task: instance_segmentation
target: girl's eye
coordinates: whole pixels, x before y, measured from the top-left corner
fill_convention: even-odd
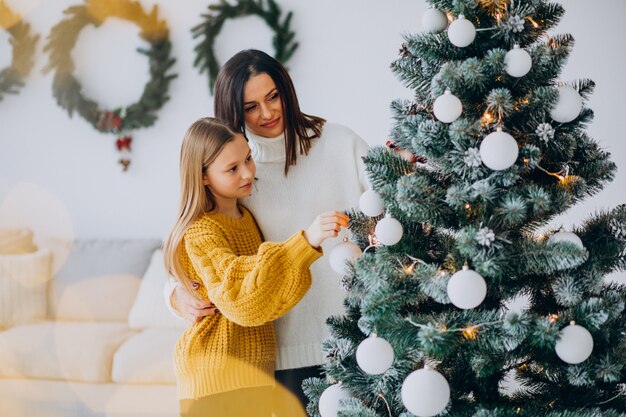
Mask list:
[[[252,159],[252,155],[251,155],[247,157],[246,160],[248,162],[250,162]]]
[[[234,167],[233,167],[226,172],[235,172],[237,168],[235,165]]]
[[[243,110],[246,112],[250,112],[256,108],[256,106],[249,106],[251,107],[247,107]]]
[[[270,95],[270,100],[272,101],[276,100],[279,96],[279,93],[278,92],[274,93],[271,97]]]

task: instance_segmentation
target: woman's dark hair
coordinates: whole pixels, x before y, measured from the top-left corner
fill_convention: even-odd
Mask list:
[[[240,51],[228,60],[220,70],[216,79],[215,87],[214,104],[215,117],[225,121],[245,135],[244,108],[244,88],[246,83],[251,77],[264,73],[268,74],[274,82],[279,92],[282,105],[286,150],[285,175],[287,175],[289,167],[296,164],[298,154],[308,154],[311,146],[310,140],[321,136],[321,129],[325,122],[322,118],[305,114],[301,112],[293,83],[288,73],[282,64],[266,53],[258,50],[251,49]],[[307,133],[307,129],[311,130],[312,134]]]

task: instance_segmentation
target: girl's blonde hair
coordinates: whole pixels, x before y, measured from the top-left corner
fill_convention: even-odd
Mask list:
[[[182,250],[181,246],[183,238],[192,223],[203,215],[216,209],[216,200],[208,187],[204,185],[203,178],[209,166],[221,152],[226,144],[233,140],[237,132],[225,123],[215,118],[206,117],[198,120],[190,126],[186,133],[181,147],[180,162],[181,196],[177,219],[164,244],[164,259],[166,271],[184,285],[191,294],[195,294],[192,278],[188,277],[180,261]]]

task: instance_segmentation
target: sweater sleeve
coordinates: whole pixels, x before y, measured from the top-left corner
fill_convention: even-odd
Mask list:
[[[304,236],[303,231],[299,231],[283,243],[267,242],[261,244],[256,255],[248,256],[236,256],[225,240],[212,234],[203,234],[185,238],[185,247],[195,270],[204,283],[209,298],[226,318],[242,326],[259,326],[278,318],[298,303],[306,293],[311,284],[310,265],[321,256],[321,251],[312,248]]]

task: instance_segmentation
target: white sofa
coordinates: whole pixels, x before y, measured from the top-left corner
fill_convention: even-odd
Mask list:
[[[41,249],[33,253],[17,255],[0,255],[0,416],[23,417],[128,417],[132,416],[173,417],[178,415],[172,359],[175,343],[184,330],[185,324],[169,314],[163,302],[163,287],[166,279],[159,240],[82,240],[73,242],[69,256],[57,272],[53,272],[57,250]]]

